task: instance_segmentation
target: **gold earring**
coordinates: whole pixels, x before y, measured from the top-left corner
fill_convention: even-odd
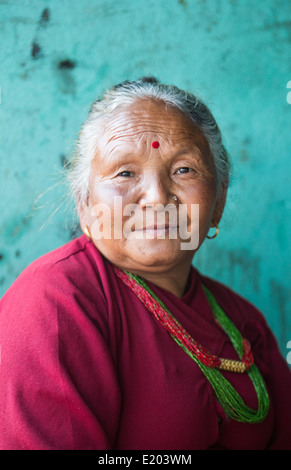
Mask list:
[[[86,225],[84,231],[85,235],[92,240],[92,238],[88,225]]]
[[[208,236],[207,234],[206,238],[211,239],[212,239],[216,238],[219,232],[219,228],[217,223],[215,221],[214,224],[216,229],[216,233],[212,236]]]

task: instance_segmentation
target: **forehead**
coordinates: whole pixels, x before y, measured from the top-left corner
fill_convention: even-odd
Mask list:
[[[206,140],[192,120],[187,115],[177,108],[162,101],[152,100],[140,99],[129,106],[123,107],[115,111],[113,115],[106,122],[103,129],[103,134],[100,143],[104,149],[104,146],[121,145],[132,142],[136,143],[146,139],[150,139],[159,140],[161,144],[179,145],[184,143],[207,147]]]

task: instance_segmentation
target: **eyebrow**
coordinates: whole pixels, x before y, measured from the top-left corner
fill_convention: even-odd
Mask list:
[[[196,145],[192,147],[187,149],[182,149],[175,154],[174,157],[178,158],[183,155],[185,154],[188,155],[192,155],[202,157],[203,155],[203,153],[198,146],[197,147]]]

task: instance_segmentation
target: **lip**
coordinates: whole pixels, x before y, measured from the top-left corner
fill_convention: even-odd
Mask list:
[[[152,225],[150,226],[144,227],[139,229],[135,229],[135,231],[139,231],[158,230],[163,230],[178,229],[179,227],[175,225],[176,226],[164,225],[161,226],[157,225]]]

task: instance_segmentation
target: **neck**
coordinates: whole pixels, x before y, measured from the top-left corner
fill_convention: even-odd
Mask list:
[[[176,296],[176,297],[180,298],[184,295],[186,291],[188,286],[188,282],[191,266],[191,264],[185,268],[184,264],[180,269],[176,267],[173,269],[164,273],[140,272],[134,271],[134,274],[136,274],[144,279],[161,288],[170,292]]]

